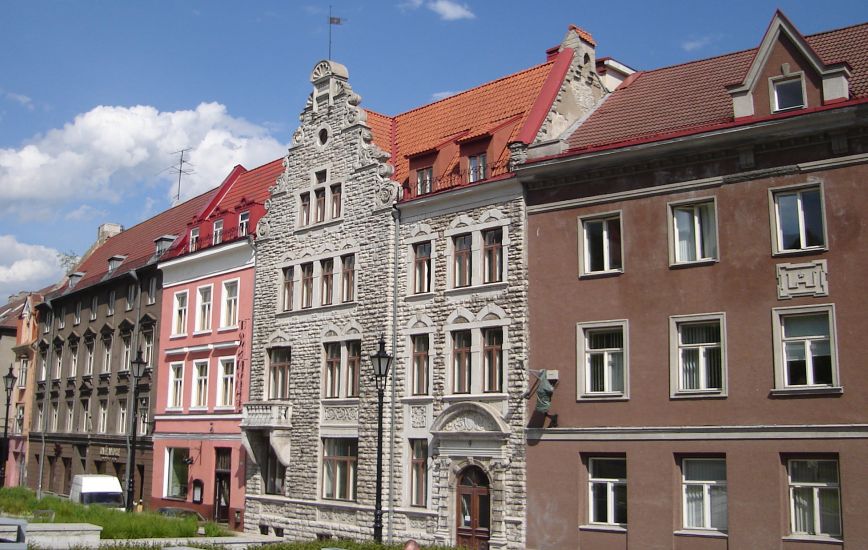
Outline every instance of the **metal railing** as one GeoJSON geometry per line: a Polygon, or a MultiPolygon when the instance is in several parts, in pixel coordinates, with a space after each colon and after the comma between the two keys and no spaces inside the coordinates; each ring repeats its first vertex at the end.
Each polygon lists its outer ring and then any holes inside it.
{"type": "Polygon", "coordinates": [[[408,181],[409,190],[405,187],[404,200],[468,185],[472,183],[482,182],[495,177],[509,173],[509,159],[495,163],[487,163],[484,168],[478,167],[474,169],[461,170],[455,169],[447,173],[442,174],[429,183],[430,189],[420,191],[418,181],[408,181]]]}

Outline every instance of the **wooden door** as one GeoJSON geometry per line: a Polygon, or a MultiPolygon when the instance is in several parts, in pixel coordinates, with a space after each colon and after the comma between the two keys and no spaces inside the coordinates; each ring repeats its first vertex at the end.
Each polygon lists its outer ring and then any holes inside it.
{"type": "Polygon", "coordinates": [[[485,473],[479,468],[471,465],[460,473],[457,486],[456,521],[456,542],[458,547],[476,550],[487,550],[490,533],[490,503],[489,482],[485,473]]]}

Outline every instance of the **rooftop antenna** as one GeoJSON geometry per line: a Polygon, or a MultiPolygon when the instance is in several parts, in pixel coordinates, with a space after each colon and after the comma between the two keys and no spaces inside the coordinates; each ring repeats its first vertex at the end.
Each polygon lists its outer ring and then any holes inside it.
{"type": "Polygon", "coordinates": [[[183,175],[190,175],[194,173],[193,166],[189,161],[184,161],[184,154],[193,148],[186,148],[181,150],[174,152],[170,154],[180,154],[180,159],[178,164],[170,167],[169,170],[178,174],[178,186],[175,198],[176,204],[180,203],[181,191],[181,180],[183,175]],[[185,162],[192,168],[184,168],[185,162]]]}
{"type": "Polygon", "coordinates": [[[332,58],[332,26],[337,25],[341,25],[347,20],[340,17],[336,17],[332,16],[332,7],[333,6],[329,5],[329,34],[328,55],[328,59],[331,60],[332,58]]]}

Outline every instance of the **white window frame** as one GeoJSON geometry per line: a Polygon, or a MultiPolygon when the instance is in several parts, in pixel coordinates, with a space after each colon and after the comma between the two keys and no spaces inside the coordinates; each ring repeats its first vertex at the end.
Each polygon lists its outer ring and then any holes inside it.
{"type": "Polygon", "coordinates": [[[486,152],[482,152],[478,154],[468,156],[468,182],[471,183],[486,180],[489,176],[488,171],[487,156],[486,152]]]}
{"type": "Polygon", "coordinates": [[[682,201],[670,202],[668,206],[669,257],[671,266],[680,266],[713,263],[720,260],[717,202],[716,197],[707,197],[682,201]],[[695,241],[695,260],[680,258],[680,249],[678,243],[678,233],[676,210],[693,210],[692,215],[693,234],[695,241]],[[713,246],[714,254],[702,256],[703,241],[707,238],[700,222],[699,209],[709,206],[709,211],[713,217],[713,234],[708,242],[713,246]]]}
{"type": "MultiPolygon", "coordinates": [[[[74,401],[67,401],[66,404],[66,432],[70,433],[74,432],[74,401]]],[[[22,412],[23,415],[23,409],[22,412]]]]}
{"type": "Polygon", "coordinates": [[[624,217],[621,210],[615,211],[604,212],[578,217],[578,224],[579,237],[578,241],[579,249],[578,253],[579,263],[579,276],[596,276],[623,273],[625,269],[624,229],[624,217]],[[586,227],[587,223],[606,222],[616,219],[619,221],[620,235],[621,267],[611,267],[612,260],[608,235],[608,225],[604,228],[603,243],[604,269],[593,271],[589,270],[589,256],[588,235],[586,227]]]}
{"type": "Polygon", "coordinates": [[[169,364],[168,388],[167,410],[179,410],[183,409],[184,362],[173,362],[169,364]],[[180,371],[175,370],[180,366],[180,371]]]}
{"type": "Polygon", "coordinates": [[[807,536],[837,539],[841,539],[843,535],[842,524],[842,516],[844,511],[841,505],[841,487],[840,466],[838,458],[819,458],[815,459],[807,458],[792,458],[787,460],[787,472],[789,511],[789,530],[794,537],[807,536]],[[837,483],[823,482],[793,482],[792,477],[792,466],[794,462],[834,462],[837,470],[837,483]],[[813,521],[814,533],[800,532],[796,531],[794,489],[807,488],[812,489],[813,505],[813,521]],[[822,514],[818,495],[820,489],[837,489],[838,503],[838,533],[822,533],[820,518],[822,514]]]}
{"type": "Polygon", "coordinates": [[[772,255],[782,255],[801,254],[811,252],[819,252],[828,250],[828,235],[824,185],[819,182],[810,182],[789,186],[769,188],[769,205],[772,251],[772,255]],[[798,220],[800,232],[800,239],[803,245],[799,248],[783,248],[783,238],[779,204],[779,196],[798,194],[798,220]],[[819,245],[806,246],[805,221],[802,205],[801,193],[806,191],[818,191],[820,199],[820,211],[823,243],[819,245]]]}
{"type": "Polygon", "coordinates": [[[124,333],[121,335],[122,347],[122,359],[119,371],[126,372],[130,370],[132,355],[132,333],[124,333]]]}
{"type": "Polygon", "coordinates": [[[189,292],[186,290],[174,292],[173,299],[173,309],[172,318],[171,337],[175,337],[186,336],[187,330],[189,306],[189,292]],[[182,309],[179,305],[179,297],[184,296],[184,305],[182,309]],[[177,332],[179,328],[183,328],[181,332],[177,332]]]}
{"type": "Polygon", "coordinates": [[[139,435],[147,435],[149,422],[149,412],[148,408],[149,404],[149,397],[139,397],[139,405],[137,410],[138,416],[138,427],[137,427],[139,435]]]}
{"type": "Polygon", "coordinates": [[[218,360],[218,380],[217,397],[215,409],[235,409],[235,390],[237,383],[237,368],[236,359],[233,355],[226,357],[220,357],[218,360]],[[227,365],[232,365],[232,372],[231,376],[227,375],[227,365]],[[228,396],[226,390],[227,380],[230,380],[228,396]]]}
{"type": "Polygon", "coordinates": [[[241,291],[240,278],[236,278],[224,281],[221,283],[221,302],[220,325],[220,330],[237,328],[239,320],[239,306],[241,291]],[[228,296],[227,287],[234,283],[235,287],[234,308],[234,322],[230,323],[227,317],[229,313],[229,304],[230,300],[228,296]]]}
{"type": "Polygon", "coordinates": [[[75,308],[74,319],[74,325],[79,325],[81,321],[81,316],[82,306],[81,299],[76,302],[75,308]]]}
{"type": "Polygon", "coordinates": [[[21,357],[19,363],[19,374],[17,378],[16,385],[19,388],[26,388],[27,384],[27,379],[30,363],[29,357],[21,357]]]}
{"type": "Polygon", "coordinates": [[[117,433],[123,434],[127,434],[127,413],[128,401],[125,397],[121,399],[118,399],[118,410],[117,429],[117,433]]]}
{"type": "Polygon", "coordinates": [[[78,365],[78,352],[79,344],[77,340],[75,343],[70,343],[69,347],[70,363],[70,367],[68,375],[68,378],[73,378],[77,375],[78,365]]]}
{"type": "Polygon", "coordinates": [[[195,252],[198,248],[200,231],[198,227],[190,230],[188,245],[188,252],[195,252]]]}
{"type": "Polygon", "coordinates": [[[433,175],[433,165],[429,165],[421,168],[416,168],[416,184],[415,195],[420,196],[431,193],[433,189],[434,180],[433,175]]]}
{"type": "Polygon", "coordinates": [[[622,400],[629,399],[630,377],[630,354],[629,321],[625,319],[593,322],[583,322],[577,323],[577,400],[622,400]],[[623,344],[622,352],[623,356],[623,368],[624,388],[623,392],[612,391],[594,392],[588,390],[589,382],[589,366],[586,359],[587,343],[587,331],[613,329],[621,328],[623,344]]]}
{"type": "MultiPolygon", "coordinates": [[[[819,392],[840,393],[844,390],[841,386],[837,352],[837,339],[835,304],[817,304],[819,305],[773,308],[772,313],[772,327],[774,352],[775,386],[774,392],[782,393],[819,392]],[[828,385],[822,384],[788,385],[786,381],[786,359],[784,350],[783,325],[783,319],[788,316],[811,315],[826,314],[828,318],[829,328],[829,340],[831,359],[831,367],[832,383],[828,385]]],[[[811,375],[810,364],[806,357],[806,368],[811,375]]]]}
{"type": "Polygon", "coordinates": [[[110,334],[102,336],[101,340],[103,348],[103,360],[101,374],[110,373],[111,371],[111,356],[113,341],[113,336],[110,334]]]}
{"type": "MultiPolygon", "coordinates": [[[[589,525],[604,525],[614,527],[626,528],[628,524],[614,522],[615,499],[614,494],[614,490],[615,486],[622,486],[627,487],[627,477],[623,478],[598,478],[593,476],[594,463],[598,461],[619,461],[624,462],[625,471],[627,467],[626,458],[615,456],[600,456],[588,458],[588,512],[587,517],[589,525]],[[596,484],[605,484],[607,489],[607,518],[611,518],[613,521],[602,522],[594,520],[593,515],[593,486],[596,484]]],[[[627,511],[629,519],[629,500],[627,511]]]]}
{"type": "Polygon", "coordinates": [[[146,368],[150,368],[152,366],[152,362],[154,346],[154,328],[142,330],[141,334],[143,343],[143,358],[146,362],[146,368]]]}
{"type": "Polygon", "coordinates": [[[794,110],[803,109],[808,107],[808,99],[804,74],[805,73],[801,71],[771,77],[768,80],[770,97],[770,107],[772,113],[785,112],[794,110]],[[798,80],[801,88],[802,102],[800,105],[795,105],[787,107],[780,107],[778,95],[778,86],[782,84],[787,84],[798,80]]]}
{"type": "MultiPolygon", "coordinates": [[[[446,266],[445,275],[447,292],[458,293],[488,289],[496,290],[501,289],[508,284],[510,266],[509,255],[511,243],[510,236],[510,219],[505,217],[483,218],[483,221],[476,223],[462,215],[454,221],[451,228],[444,231],[445,242],[446,266]],[[502,280],[485,283],[484,232],[500,228],[501,233],[502,280]],[[471,235],[471,268],[469,285],[457,287],[455,283],[455,237],[463,235],[471,235]]],[[[436,260],[436,251],[432,241],[432,267],[436,260]]],[[[409,242],[413,244],[425,239],[420,237],[409,242]]],[[[432,289],[435,287],[434,274],[432,270],[432,289]]],[[[408,293],[412,293],[412,287],[408,287],[408,293]]]]}
{"type": "Polygon", "coordinates": [[[214,221],[212,225],[212,245],[222,244],[223,240],[223,226],[224,224],[222,219],[214,221]]]}
{"type": "Polygon", "coordinates": [[[127,290],[125,304],[125,310],[130,311],[133,309],[135,300],[136,291],[136,287],[135,283],[131,283],[127,286],[127,290]]]}
{"type": "Polygon", "coordinates": [[[191,402],[190,409],[208,409],[209,390],[208,386],[210,371],[210,361],[206,359],[204,360],[197,360],[193,361],[192,366],[191,402]],[[200,367],[204,367],[204,376],[200,376],[200,367]]]}
{"type": "Polygon", "coordinates": [[[213,299],[214,297],[213,284],[196,287],[196,301],[195,312],[196,314],[194,334],[210,332],[212,327],[213,307],[213,299]],[[208,290],[208,301],[203,300],[202,292],[208,290]],[[207,315],[203,315],[202,310],[203,306],[207,306],[207,315]]]}
{"type": "Polygon", "coordinates": [[[186,489],[182,493],[176,494],[170,494],[169,490],[171,470],[173,466],[174,459],[173,455],[177,452],[186,454],[186,459],[190,458],[190,452],[189,448],[183,447],[166,447],[165,452],[163,495],[165,499],[186,500],[190,493],[190,487],[189,483],[190,469],[185,459],[181,461],[187,464],[185,476],[187,479],[186,489]]]}
{"type": "Polygon", "coordinates": [[[96,340],[95,338],[85,339],[85,367],[84,376],[92,376],[93,374],[95,363],[95,356],[96,340]]]}
{"type": "Polygon", "coordinates": [[[66,314],[66,309],[65,305],[61,305],[59,310],[58,321],[58,329],[64,329],[65,327],[66,322],[65,318],[66,314]]]}
{"type": "Polygon", "coordinates": [[[94,294],[91,298],[90,312],[89,317],[90,321],[96,320],[98,311],[98,296],[94,294]]]}
{"type": "Polygon", "coordinates": [[[98,413],[98,433],[107,433],[108,425],[108,399],[101,399],[98,404],[99,408],[98,413]]]}
{"type": "Polygon", "coordinates": [[[113,289],[109,291],[107,303],[107,311],[106,316],[113,316],[114,314],[116,302],[116,291],[113,289]]]}
{"type": "Polygon", "coordinates": [[[156,275],[149,278],[148,285],[148,293],[147,304],[150,305],[154,304],[156,301],[157,279],[156,275]]]}
{"type": "Polygon", "coordinates": [[[238,236],[241,237],[247,236],[249,232],[250,212],[248,211],[244,211],[239,213],[238,222],[238,236]]]}
{"type": "MultiPolygon", "coordinates": [[[[716,532],[725,532],[728,530],[711,527],[711,496],[710,492],[712,487],[722,487],[726,492],[727,484],[726,476],[723,480],[687,480],[687,464],[691,462],[722,462],[726,469],[726,461],[724,457],[714,457],[712,458],[681,458],[682,497],[682,525],[685,530],[698,530],[716,532]],[[703,491],[702,509],[703,515],[703,525],[688,525],[688,515],[687,490],[688,486],[701,486],[703,491]]],[[[727,526],[728,524],[728,505],[727,507],[727,526]]]]}
{"type": "MultiPolygon", "coordinates": [[[[724,312],[714,313],[670,316],[669,321],[670,349],[670,397],[727,397],[727,371],[726,317],[724,312]],[[688,389],[683,388],[681,361],[681,327],[685,325],[698,324],[709,324],[717,321],[720,327],[721,373],[721,388],[710,388],[688,389]]],[[[705,368],[705,355],[700,352],[700,380],[707,380],[707,372],[705,368]]],[[[698,345],[702,350],[705,346],[698,345]]]]}

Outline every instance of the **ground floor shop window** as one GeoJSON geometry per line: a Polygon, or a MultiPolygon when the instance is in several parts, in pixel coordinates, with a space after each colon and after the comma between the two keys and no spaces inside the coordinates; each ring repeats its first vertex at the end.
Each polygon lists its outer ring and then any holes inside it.
{"type": "Polygon", "coordinates": [[[189,471],[189,449],[185,448],[169,448],[167,451],[167,470],[166,489],[165,496],[173,498],[185,499],[187,495],[189,471]]]}
{"type": "Polygon", "coordinates": [[[323,497],[327,499],[346,500],[356,500],[356,465],[358,454],[358,443],[357,439],[335,438],[325,438],[323,442],[323,497]]]}

